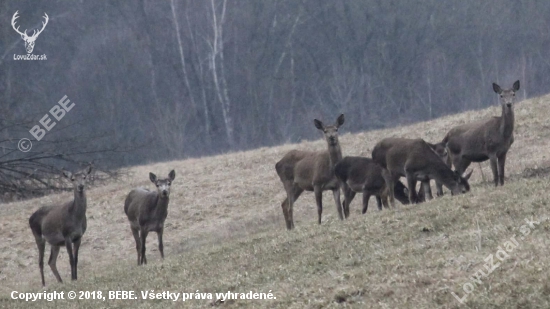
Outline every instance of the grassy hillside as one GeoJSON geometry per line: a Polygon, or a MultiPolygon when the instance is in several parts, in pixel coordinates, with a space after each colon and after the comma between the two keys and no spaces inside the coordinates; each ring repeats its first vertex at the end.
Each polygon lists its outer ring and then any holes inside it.
{"type": "MultiPolygon", "coordinates": [[[[352,202],[350,219],[342,222],[338,218],[331,194],[325,192],[323,222],[319,227],[313,193],[304,193],[295,205],[295,231],[286,232],[280,204],[286,195],[274,169],[275,162],[292,148],[323,150],[326,146],[323,140],[205,158],[161,163],[135,167],[129,179],[109,186],[91,189],[88,193],[88,230],[83,239],[79,264],[79,280],[72,284],[66,252],[62,249],[57,265],[65,284],[57,284],[49,268],[45,265],[46,289],[41,288],[37,259],[38,254],[27,220],[34,210],[43,205],[65,201],[73,197],[68,193],[0,206],[0,307],[7,308],[124,308],[175,307],[198,308],[216,306],[234,308],[463,308],[451,292],[460,298],[465,296],[463,285],[470,293],[464,301],[470,308],[550,308],[550,232],[548,194],[550,167],[549,95],[518,103],[515,108],[516,116],[515,142],[508,155],[505,187],[493,188],[488,163],[473,166],[472,193],[456,197],[446,196],[421,205],[401,206],[399,211],[378,211],[373,200],[366,216],[360,214],[360,197],[352,202]],[[165,261],[160,261],[155,234],[150,234],[147,245],[148,266],[137,267],[134,241],[123,211],[124,197],[135,186],[153,187],[147,178],[150,171],[162,177],[173,167],[176,171],[164,236],[165,261]],[[39,292],[50,291],[95,291],[134,290],[139,300],[70,300],[47,302],[43,300],[32,303],[11,300],[10,292],[39,292]],[[222,304],[213,300],[142,300],[141,291],[195,293],[225,293],[272,292],[276,300],[231,300],[222,304]],[[484,265],[492,253],[494,265],[501,264],[489,274],[484,265]],[[505,256],[500,248],[509,250],[507,258],[501,262],[496,256],[505,256]],[[525,218],[541,223],[529,227],[525,218]],[[482,281],[473,285],[476,271],[482,281]]],[[[421,137],[432,142],[439,141],[452,126],[500,114],[500,106],[485,110],[465,113],[400,128],[340,136],[344,155],[369,155],[378,140],[388,136],[421,137]]],[[[46,263],[50,253],[47,245],[46,263]]]]}

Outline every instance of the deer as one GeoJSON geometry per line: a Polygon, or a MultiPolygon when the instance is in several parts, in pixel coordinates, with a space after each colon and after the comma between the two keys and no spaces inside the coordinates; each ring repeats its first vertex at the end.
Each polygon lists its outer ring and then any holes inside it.
{"type": "MultiPolygon", "coordinates": [[[[303,191],[314,191],[318,213],[318,224],[321,224],[322,210],[322,191],[332,190],[338,214],[340,220],[344,220],[344,216],[340,201],[340,183],[334,174],[334,167],[342,158],[342,152],[338,138],[338,128],[344,124],[344,116],[342,113],[337,119],[335,124],[326,126],[319,119],[314,119],[314,124],[317,129],[323,132],[324,137],[327,143],[327,150],[319,152],[296,150],[292,150],[285,154],[281,160],[276,163],[275,168],[278,175],[285,189],[287,196],[281,205],[286,224],[287,230],[294,230],[293,211],[293,205],[303,191]]],[[[346,218],[349,214],[350,213],[346,213],[346,218]]]]}
{"type": "MultiPolygon", "coordinates": [[[[445,144],[444,142],[441,142],[434,144],[426,142],[432,149],[448,166],[452,168],[452,163],[445,144]]],[[[423,184],[418,192],[418,197],[420,202],[426,201],[426,199],[430,200],[433,198],[430,185],[428,181],[428,184],[423,184]],[[427,191],[425,192],[425,188],[427,191]]],[[[444,195],[443,190],[443,184],[437,181],[436,182],[436,193],[438,197],[442,196],[444,195]]]]}
{"type": "MultiPolygon", "coordinates": [[[[345,213],[349,213],[349,206],[357,193],[363,193],[363,203],[362,214],[367,213],[369,199],[373,194],[376,198],[378,208],[381,212],[383,204],[388,209],[388,192],[385,181],[382,175],[383,168],[377,164],[370,158],[351,156],[347,156],[337,163],[334,170],[335,176],[340,180],[344,194],[343,208],[345,213]]],[[[394,190],[396,197],[402,204],[409,204],[408,190],[401,181],[396,181],[394,190]]]]}
{"type": "Polygon", "coordinates": [[[395,208],[395,182],[401,177],[406,176],[410,203],[418,203],[419,201],[416,191],[416,182],[420,180],[426,193],[429,189],[429,180],[434,179],[444,185],[451,190],[452,195],[462,194],[470,191],[470,187],[468,181],[471,175],[472,171],[464,177],[450,168],[423,139],[385,138],[376,144],[372,152],[372,157],[375,162],[385,168],[383,172],[383,176],[389,189],[389,197],[391,207],[395,208]]]}
{"type": "Polygon", "coordinates": [[[511,146],[514,141],[513,130],[514,132],[514,112],[513,108],[515,101],[515,93],[520,89],[520,83],[518,79],[513,85],[512,88],[503,90],[498,84],[493,83],[493,91],[499,95],[502,110],[501,117],[493,117],[479,121],[454,127],[448,132],[442,142],[446,144],[447,148],[456,171],[463,172],[469,166],[471,162],[483,162],[489,159],[493,175],[495,186],[504,185],[506,155],[511,146]]]}
{"type": "Polygon", "coordinates": [[[131,230],[136,243],[137,259],[138,266],[148,263],[145,255],[146,249],[146,239],[149,232],[156,232],[158,237],[158,247],[162,259],[164,259],[163,244],[162,238],[163,238],[164,223],[167,217],[170,191],[171,184],[175,178],[175,171],[171,170],[168,175],[168,178],[162,179],[158,179],[155,174],[149,172],[149,179],[156,186],[157,190],[153,191],[143,188],[138,188],[130,191],[125,200],[124,207],[124,211],[129,221],[131,230]]]}
{"type": "Polygon", "coordinates": [[[43,261],[46,242],[51,245],[51,253],[48,263],[58,282],[62,284],[62,280],[57,269],[56,264],[57,259],[61,246],[65,246],[68,254],[71,268],[71,280],[77,280],[77,276],[78,254],[82,239],[87,227],[86,217],[87,203],[86,192],[87,176],[93,171],[91,166],[84,171],[73,174],[70,172],[63,170],[62,174],[71,181],[73,188],[74,196],[74,200],[58,205],[51,205],[41,207],[30,216],[29,223],[37,245],[39,254],[38,263],[39,264],[42,286],[45,286],[44,271],[44,266],[43,261]]]}
{"type": "Polygon", "coordinates": [[[42,24],[42,28],[39,30],[33,30],[33,34],[30,36],[27,35],[27,30],[26,28],[24,32],[19,31],[19,27],[18,25],[16,29],[16,19],[20,17],[19,15],[18,17],[18,11],[16,11],[13,16],[11,22],[12,28],[19,34],[20,34],[25,43],[25,47],[28,54],[31,54],[33,51],[37,37],[42,33],[47,24],[49,20],[49,18],[47,14],[45,12],[43,17],[45,20],[42,24]]]}

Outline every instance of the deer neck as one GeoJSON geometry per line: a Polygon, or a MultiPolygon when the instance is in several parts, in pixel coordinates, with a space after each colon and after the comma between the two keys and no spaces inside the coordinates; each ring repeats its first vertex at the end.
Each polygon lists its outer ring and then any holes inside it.
{"type": "Polygon", "coordinates": [[[342,159],[342,153],[341,148],[339,143],[338,143],[334,145],[328,145],[328,151],[329,155],[330,163],[331,168],[333,169],[336,164],[342,159]]]}
{"type": "Polygon", "coordinates": [[[73,208],[73,213],[74,213],[76,217],[85,217],[85,215],[87,207],[87,200],[85,191],[79,193],[76,189],[74,192],[74,201],[72,206],[73,208]]]}
{"type": "Polygon", "coordinates": [[[155,211],[157,216],[164,217],[167,215],[167,210],[169,202],[169,197],[162,197],[159,193],[158,195],[156,205],[156,209],[155,211]]]}
{"type": "Polygon", "coordinates": [[[514,115],[513,106],[511,107],[507,107],[506,105],[502,105],[502,115],[500,121],[500,126],[499,130],[502,135],[506,138],[508,138],[512,135],[514,127],[514,115]]]}
{"type": "Polygon", "coordinates": [[[430,166],[432,170],[429,172],[434,176],[430,177],[438,181],[444,185],[452,191],[456,187],[457,183],[455,179],[455,174],[444,162],[440,160],[441,162],[437,161],[437,164],[431,164],[430,166]]]}

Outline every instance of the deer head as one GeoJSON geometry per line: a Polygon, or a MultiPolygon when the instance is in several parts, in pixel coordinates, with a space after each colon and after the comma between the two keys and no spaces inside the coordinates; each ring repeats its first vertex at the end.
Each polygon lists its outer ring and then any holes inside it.
{"type": "Polygon", "coordinates": [[[515,101],[515,93],[519,90],[520,86],[520,82],[518,79],[513,85],[512,89],[507,89],[503,90],[498,84],[494,83],[493,84],[493,89],[495,93],[499,94],[501,104],[506,107],[511,108],[513,104],[515,101]]]}
{"type": "Polygon", "coordinates": [[[454,179],[457,183],[455,187],[451,190],[451,195],[455,195],[462,194],[466,193],[470,191],[470,186],[468,182],[468,181],[471,176],[473,172],[473,170],[472,170],[464,176],[460,175],[461,174],[456,171],[454,171],[454,179]]]}
{"type": "Polygon", "coordinates": [[[337,119],[336,123],[333,125],[329,126],[325,126],[320,120],[316,119],[314,119],[314,123],[317,129],[323,131],[325,138],[327,142],[330,146],[336,146],[338,143],[338,129],[344,122],[344,116],[342,113],[337,119]]]}
{"type": "Polygon", "coordinates": [[[70,180],[73,185],[74,191],[79,193],[83,193],[85,189],[86,185],[88,181],[87,176],[91,174],[92,170],[92,166],[89,166],[88,168],[83,171],[74,174],[68,171],[62,170],[63,176],[64,176],[70,180]]]}
{"type": "Polygon", "coordinates": [[[149,174],[151,182],[152,182],[156,185],[159,196],[163,197],[164,198],[168,198],[170,193],[170,187],[172,182],[175,178],[175,171],[173,170],[169,173],[168,178],[162,179],[158,179],[156,175],[152,173],[149,174]]]}
{"type": "Polygon", "coordinates": [[[20,37],[24,40],[27,53],[31,54],[33,50],[35,45],[35,41],[39,35],[44,29],[48,22],[49,18],[47,14],[45,12],[45,17],[44,15],[45,20],[42,24],[42,28],[39,30],[33,30],[33,34],[29,37],[26,33],[27,29],[26,28],[24,32],[19,32],[19,27],[18,25],[16,29],[15,23],[16,25],[16,19],[20,17],[16,14],[18,14],[18,11],[16,11],[13,16],[12,19],[11,23],[14,30],[22,36],[20,37]]]}

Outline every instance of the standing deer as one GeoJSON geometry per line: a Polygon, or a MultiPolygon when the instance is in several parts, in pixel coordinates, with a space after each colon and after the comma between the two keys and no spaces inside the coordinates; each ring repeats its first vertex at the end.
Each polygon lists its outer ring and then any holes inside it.
{"type": "Polygon", "coordinates": [[[162,237],[165,219],[167,218],[171,182],[175,179],[175,171],[171,170],[167,179],[157,179],[156,175],[152,173],[149,174],[150,181],[154,183],[157,188],[156,192],[142,188],[138,188],[131,191],[125,199],[124,210],[129,220],[132,233],[136,242],[137,260],[137,265],[147,264],[147,260],[145,255],[146,247],[146,239],[149,232],[157,232],[159,249],[162,260],[164,258],[162,237]]]}
{"type": "Polygon", "coordinates": [[[339,218],[344,220],[342,206],[340,202],[340,183],[334,174],[334,167],[342,158],[342,153],[338,138],[338,129],[344,122],[344,115],[341,114],[334,125],[330,126],[325,126],[320,120],[314,119],[315,127],[323,132],[328,147],[327,151],[317,152],[294,150],[287,153],[275,166],[278,175],[284,186],[287,196],[285,200],[281,204],[286,223],[287,229],[290,230],[294,228],[293,215],[293,206],[296,201],[304,190],[309,191],[314,191],[315,195],[318,212],[318,223],[321,224],[322,208],[322,192],[328,190],[332,190],[339,218]]]}
{"type": "Polygon", "coordinates": [[[515,102],[515,94],[520,88],[519,80],[514,83],[512,88],[504,90],[498,85],[493,82],[493,90],[499,95],[502,108],[502,113],[500,117],[494,117],[476,122],[455,127],[448,132],[443,141],[446,144],[450,154],[452,162],[456,170],[461,173],[469,166],[471,162],[481,162],[489,160],[493,174],[495,186],[504,185],[504,175],[506,156],[509,149],[514,141],[513,131],[514,129],[514,115],[513,106],[515,102]]]}
{"type": "Polygon", "coordinates": [[[468,192],[470,189],[468,182],[471,172],[467,176],[463,177],[457,172],[453,172],[449,166],[444,162],[441,159],[425,141],[421,139],[387,138],[380,141],[374,148],[372,152],[372,156],[374,161],[386,169],[383,174],[389,189],[390,205],[395,208],[394,195],[395,182],[402,176],[406,177],[409,190],[409,199],[411,203],[418,203],[418,197],[415,189],[418,179],[422,182],[425,193],[430,189],[425,187],[426,183],[429,188],[429,180],[434,179],[449,188],[453,195],[468,192]]]}
{"type": "MultiPolygon", "coordinates": [[[[348,156],[344,158],[336,164],[334,172],[336,177],[341,181],[344,194],[344,200],[343,205],[345,216],[349,215],[349,206],[354,198],[356,193],[363,193],[363,203],[362,214],[366,214],[368,207],[368,203],[371,195],[375,195],[378,205],[378,209],[382,211],[382,204],[388,209],[388,192],[385,181],[382,175],[383,168],[379,165],[369,158],[348,156]]],[[[396,181],[394,190],[396,197],[402,204],[409,204],[407,189],[400,181],[396,181]]]]}
{"type": "Polygon", "coordinates": [[[77,275],[78,253],[82,237],[87,229],[86,216],[87,201],[85,191],[87,180],[87,176],[93,171],[91,165],[86,171],[74,174],[63,170],[63,175],[72,182],[74,194],[74,200],[60,205],[44,206],[33,213],[29,219],[29,224],[36,241],[39,253],[39,263],[42,285],[45,286],[44,271],[43,261],[46,241],[51,245],[51,253],[48,263],[58,282],[62,282],[56,266],[56,262],[61,246],[65,246],[68,253],[71,270],[71,276],[72,280],[77,280],[77,275]]]}

